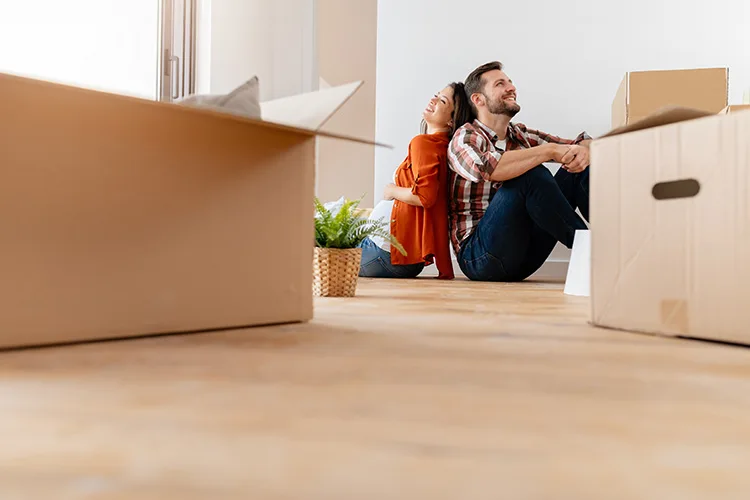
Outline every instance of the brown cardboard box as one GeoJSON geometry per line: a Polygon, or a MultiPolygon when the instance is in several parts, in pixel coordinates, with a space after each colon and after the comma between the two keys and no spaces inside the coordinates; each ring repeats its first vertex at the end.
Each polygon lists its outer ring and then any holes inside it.
{"type": "Polygon", "coordinates": [[[674,106],[688,107],[713,113],[718,113],[728,105],[728,85],[729,77],[727,68],[709,68],[702,69],[651,71],[628,72],[623,78],[612,105],[612,128],[616,128],[636,122],[665,107],[674,106]]]}
{"type": "Polygon", "coordinates": [[[313,316],[312,281],[315,145],[318,135],[354,140],[316,130],[360,85],[337,88],[263,106],[264,120],[253,120],[227,114],[94,91],[8,75],[0,74],[0,186],[2,242],[0,265],[0,348],[305,321],[313,316]],[[271,120],[290,123],[296,115],[303,126],[279,125],[271,120]]]}
{"type": "Polygon", "coordinates": [[[730,105],[724,108],[720,113],[721,114],[727,114],[742,111],[750,110],[750,104],[742,104],[740,105],[730,105]]]}
{"type": "Polygon", "coordinates": [[[601,326],[634,331],[744,343],[750,343],[750,310],[746,291],[750,278],[750,113],[743,112],[721,115],[681,108],[671,108],[655,114],[640,122],[616,130],[593,142],[591,150],[592,323],[601,326]]]}

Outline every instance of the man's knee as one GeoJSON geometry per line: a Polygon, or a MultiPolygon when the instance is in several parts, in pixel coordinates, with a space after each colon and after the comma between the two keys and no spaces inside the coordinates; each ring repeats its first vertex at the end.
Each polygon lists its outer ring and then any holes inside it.
{"type": "Polygon", "coordinates": [[[534,177],[538,177],[548,179],[553,179],[553,176],[550,170],[546,166],[542,165],[538,165],[527,172],[527,174],[534,177]]]}
{"type": "Polygon", "coordinates": [[[521,176],[525,180],[534,183],[555,183],[554,177],[548,168],[543,165],[539,165],[529,170],[521,176]]]}

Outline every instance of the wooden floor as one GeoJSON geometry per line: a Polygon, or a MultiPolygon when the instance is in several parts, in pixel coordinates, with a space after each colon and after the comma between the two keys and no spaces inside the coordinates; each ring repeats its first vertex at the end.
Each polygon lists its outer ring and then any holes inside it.
{"type": "Polygon", "coordinates": [[[502,285],[426,279],[414,281],[361,281],[356,299],[318,299],[312,324],[0,353],[0,499],[317,499],[334,500],[449,499],[454,500],[515,499],[750,499],[750,350],[596,329],[587,325],[587,300],[563,295],[559,284],[502,285]]]}

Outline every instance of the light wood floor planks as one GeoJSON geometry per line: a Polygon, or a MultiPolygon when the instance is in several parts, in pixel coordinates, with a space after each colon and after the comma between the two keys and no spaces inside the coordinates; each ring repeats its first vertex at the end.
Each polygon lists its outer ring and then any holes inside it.
{"type": "Polygon", "coordinates": [[[587,326],[587,300],[563,296],[561,284],[532,283],[511,285],[423,280],[409,281],[362,280],[356,299],[317,299],[315,321],[309,324],[0,353],[0,499],[19,499],[358,499],[494,499],[747,499],[750,494],[750,350],[597,329],[587,326]]]}

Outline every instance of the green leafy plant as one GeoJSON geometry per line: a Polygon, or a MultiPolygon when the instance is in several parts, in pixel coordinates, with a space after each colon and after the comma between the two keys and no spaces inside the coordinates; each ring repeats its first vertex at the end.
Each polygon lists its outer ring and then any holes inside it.
{"type": "Polygon", "coordinates": [[[368,236],[375,236],[384,238],[403,255],[407,255],[405,249],[390,233],[389,226],[386,222],[379,220],[371,220],[360,215],[358,208],[361,200],[345,200],[338,211],[329,210],[316,196],[315,201],[315,240],[316,246],[324,248],[346,249],[355,248],[368,236]]]}

